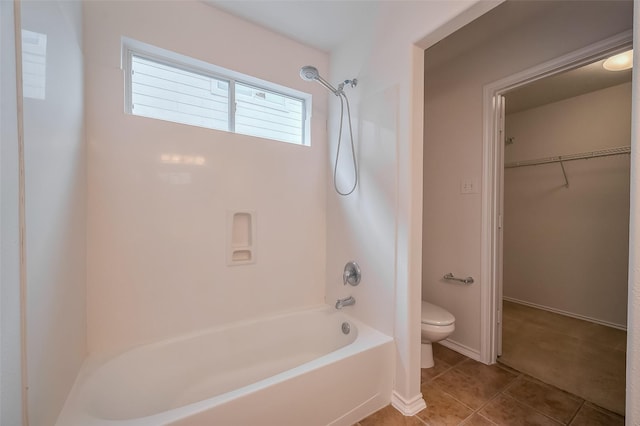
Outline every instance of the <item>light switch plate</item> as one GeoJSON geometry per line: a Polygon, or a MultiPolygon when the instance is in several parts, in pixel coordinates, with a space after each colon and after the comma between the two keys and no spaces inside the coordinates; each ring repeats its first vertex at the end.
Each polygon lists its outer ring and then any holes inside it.
{"type": "Polygon", "coordinates": [[[460,189],[460,193],[463,194],[473,194],[478,193],[478,186],[477,179],[475,178],[463,178],[461,182],[460,189]]]}

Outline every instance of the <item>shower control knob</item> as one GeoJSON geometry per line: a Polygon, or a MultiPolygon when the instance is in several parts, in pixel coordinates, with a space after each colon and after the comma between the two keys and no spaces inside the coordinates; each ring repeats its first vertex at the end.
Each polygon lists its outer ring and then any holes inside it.
{"type": "Polygon", "coordinates": [[[346,285],[347,283],[353,286],[357,286],[360,282],[361,278],[361,274],[360,269],[358,265],[355,261],[349,261],[345,266],[343,274],[343,284],[346,285]]]}

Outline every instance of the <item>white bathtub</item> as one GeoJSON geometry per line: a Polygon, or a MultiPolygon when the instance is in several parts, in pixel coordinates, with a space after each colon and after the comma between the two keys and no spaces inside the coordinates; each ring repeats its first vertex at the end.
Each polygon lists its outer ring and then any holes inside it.
{"type": "Polygon", "coordinates": [[[57,422],[56,426],[153,426],[254,425],[350,425],[389,402],[391,394],[394,350],[391,338],[357,321],[333,307],[321,307],[245,322],[134,348],[105,362],[96,362],[95,357],[87,360],[80,373],[57,422]],[[344,334],[341,327],[345,321],[350,325],[350,334],[344,334]]]}

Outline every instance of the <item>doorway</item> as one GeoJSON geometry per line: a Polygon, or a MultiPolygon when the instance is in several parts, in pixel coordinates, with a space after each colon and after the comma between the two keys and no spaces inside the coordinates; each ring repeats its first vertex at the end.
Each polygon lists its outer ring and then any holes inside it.
{"type": "MultiPolygon", "coordinates": [[[[485,126],[484,153],[485,169],[483,178],[483,190],[486,195],[483,200],[483,247],[489,255],[483,262],[483,278],[492,284],[485,292],[482,305],[484,342],[482,357],[485,362],[496,362],[503,349],[502,335],[509,337],[509,332],[503,333],[503,326],[508,320],[517,321],[513,315],[516,310],[525,311],[530,314],[546,304],[534,301],[527,304],[513,302],[523,302],[528,289],[509,290],[506,297],[512,299],[503,306],[505,279],[513,281],[513,273],[505,263],[513,251],[513,241],[509,241],[509,253],[505,254],[505,237],[503,223],[509,226],[509,218],[505,216],[504,196],[508,187],[505,183],[505,175],[513,171],[529,169],[527,173],[537,167],[554,167],[560,180],[553,190],[554,195],[567,195],[566,185],[571,185],[571,173],[566,173],[570,167],[575,169],[574,164],[568,165],[569,161],[556,161],[558,156],[568,154],[592,154],[600,149],[586,149],[584,153],[578,149],[553,155],[524,155],[527,149],[535,151],[538,147],[525,147],[523,141],[518,142],[518,137],[509,136],[509,125],[505,134],[505,97],[508,106],[510,96],[529,90],[540,94],[541,90],[532,84],[540,84],[545,80],[563,79],[562,75],[574,74],[587,65],[630,48],[630,33],[617,36],[486,86],[484,92],[485,126]],[[521,159],[526,157],[530,160],[548,160],[548,164],[541,166],[527,163],[521,159]],[[522,152],[520,158],[509,149],[522,152]],[[506,162],[508,169],[503,169],[506,162]]],[[[542,309],[548,314],[565,318],[570,309],[557,304],[557,297],[553,303],[547,303],[552,309],[542,309]]],[[[622,407],[624,407],[624,386],[622,386],[622,407]]],[[[537,292],[539,297],[546,290],[538,288],[537,292]]],[[[573,283],[581,284],[584,280],[577,279],[573,283]]],[[[593,315],[581,314],[591,320],[593,315]]],[[[616,321],[603,319],[602,323],[612,322],[616,321]]],[[[626,327],[626,316],[621,322],[626,327]]],[[[548,192],[543,198],[552,198],[548,192]]],[[[554,322],[551,316],[546,322],[554,322]]],[[[572,297],[564,295],[565,300],[572,297]]],[[[567,389],[575,393],[575,389],[567,389]]]]}
{"type": "Polygon", "coordinates": [[[603,67],[604,59],[545,78],[505,93],[504,195],[502,341],[501,363],[582,397],[624,416],[628,262],[631,102],[631,69],[610,72],[603,67]]]}

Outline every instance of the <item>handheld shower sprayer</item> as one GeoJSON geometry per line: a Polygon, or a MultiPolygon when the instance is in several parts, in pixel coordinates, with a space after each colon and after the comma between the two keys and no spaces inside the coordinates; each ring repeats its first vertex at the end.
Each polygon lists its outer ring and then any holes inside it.
{"type": "Polygon", "coordinates": [[[357,84],[357,79],[347,80],[339,84],[337,89],[324,79],[320,75],[316,67],[310,66],[303,66],[300,70],[300,75],[303,80],[308,81],[315,81],[319,83],[335,95],[339,97],[341,102],[341,108],[340,121],[338,133],[338,142],[334,165],[334,171],[333,175],[334,187],[337,193],[343,196],[353,193],[358,184],[358,170],[356,158],[350,112],[349,100],[343,90],[345,85],[355,88],[357,84]],[[337,167],[340,153],[342,134],[344,111],[344,104],[346,103],[349,124],[349,128],[354,175],[354,184],[348,192],[341,192],[337,184],[337,167]]]}

